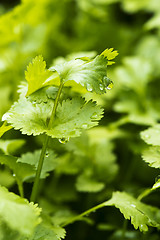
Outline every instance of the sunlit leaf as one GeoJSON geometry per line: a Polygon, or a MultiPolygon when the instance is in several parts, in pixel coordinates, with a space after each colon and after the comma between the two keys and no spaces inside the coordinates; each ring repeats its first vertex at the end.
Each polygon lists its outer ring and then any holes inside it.
{"type": "Polygon", "coordinates": [[[27,68],[27,71],[25,72],[25,76],[28,83],[28,89],[27,96],[41,88],[45,86],[50,85],[50,82],[53,81],[54,78],[58,78],[58,76],[56,72],[54,72],[54,73],[46,69],[46,64],[44,60],[43,62],[43,58],[42,56],[38,56],[33,59],[32,64],[31,62],[27,68]]]}

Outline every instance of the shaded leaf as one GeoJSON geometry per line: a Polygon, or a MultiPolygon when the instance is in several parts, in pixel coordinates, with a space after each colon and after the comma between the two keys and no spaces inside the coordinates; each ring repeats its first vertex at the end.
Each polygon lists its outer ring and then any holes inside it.
{"type": "Polygon", "coordinates": [[[84,173],[84,174],[79,176],[77,179],[76,183],[76,187],[78,191],[87,192],[98,192],[102,190],[105,186],[103,182],[99,182],[94,179],[93,177],[88,175],[89,174],[84,173]]]}
{"type": "Polygon", "coordinates": [[[12,156],[6,155],[4,155],[0,154],[0,164],[4,164],[10,168],[14,173],[16,178],[20,181],[22,182],[35,175],[35,171],[34,167],[31,166],[31,165],[24,163],[19,163],[17,162],[17,158],[12,156]]]}
{"type": "Polygon", "coordinates": [[[25,144],[25,140],[23,139],[15,139],[13,140],[0,140],[0,149],[6,154],[12,154],[14,153],[25,144]]]}

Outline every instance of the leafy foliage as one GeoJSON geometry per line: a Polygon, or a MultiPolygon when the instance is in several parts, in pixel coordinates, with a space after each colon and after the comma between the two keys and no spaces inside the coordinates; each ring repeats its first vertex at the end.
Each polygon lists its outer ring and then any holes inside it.
{"type": "MultiPolygon", "coordinates": [[[[37,166],[38,150],[42,145],[46,133],[52,137],[49,141],[50,157],[56,152],[57,158],[46,158],[42,169],[43,177],[51,175],[39,184],[39,196],[38,201],[41,205],[43,210],[42,215],[43,220],[29,237],[17,229],[13,229],[8,223],[1,219],[0,230],[0,240],[9,240],[54,239],[63,238],[65,230],[58,225],[64,226],[77,220],[83,220],[90,225],[75,223],[66,228],[69,240],[93,239],[97,238],[110,240],[125,239],[147,239],[159,240],[159,230],[158,210],[153,210],[151,206],[159,207],[159,163],[160,81],[160,49],[159,28],[160,4],[159,0],[78,0],[74,1],[58,0],[24,0],[16,6],[17,1],[2,1],[0,5],[0,47],[1,51],[0,60],[0,116],[5,123],[1,123],[0,134],[2,138],[0,142],[0,184],[17,193],[18,189],[21,194],[29,198],[37,166]],[[127,219],[130,218],[137,230],[123,222],[121,214],[111,208],[103,209],[93,214],[96,209],[107,206],[107,199],[111,198],[112,192],[114,192],[111,204],[122,210],[127,219]],[[61,76],[65,78],[61,94],[58,103],[52,127],[48,130],[48,124],[58,91],[62,81],[61,76]],[[97,226],[101,225],[102,229],[92,226],[93,222],[84,213],[77,215],[87,209],[88,213],[92,214],[97,226]],[[112,65],[117,52],[111,48],[104,50],[107,47],[113,46],[120,54],[116,61],[116,65],[112,65]],[[97,125],[103,112],[104,117],[99,127],[89,128],[97,125]],[[11,125],[7,125],[8,119],[13,119],[14,113],[16,117],[11,125]],[[12,125],[27,135],[20,135],[19,131],[14,130],[12,125]],[[148,226],[157,226],[157,230],[151,228],[147,231],[148,226]],[[130,195],[139,196],[136,200],[130,195]],[[128,204],[132,204],[136,206],[131,208],[128,204]],[[10,108],[9,113],[3,114],[10,108]],[[142,203],[143,198],[147,204],[142,203]],[[125,191],[120,193],[115,190],[125,191]],[[100,201],[104,204],[97,205],[100,201]],[[19,84],[18,94],[16,91],[19,84]],[[143,163],[142,159],[149,164],[143,163]],[[131,195],[124,193],[128,191],[131,195]],[[57,134],[56,129],[61,133],[57,134]]],[[[7,206],[6,212],[15,208],[7,206]]],[[[24,214],[19,212],[21,220],[24,214]]]]}

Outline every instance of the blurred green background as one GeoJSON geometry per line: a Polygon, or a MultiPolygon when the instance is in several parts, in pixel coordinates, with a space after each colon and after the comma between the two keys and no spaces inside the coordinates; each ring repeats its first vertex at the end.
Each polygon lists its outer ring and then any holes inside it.
{"type": "MultiPolygon", "coordinates": [[[[103,96],[92,96],[103,106],[105,113],[99,127],[86,133],[91,140],[90,146],[84,135],[74,142],[69,143],[66,149],[54,142],[56,151],[61,154],[67,150],[75,161],[71,163],[65,155],[62,161],[62,166],[57,170],[61,177],[58,186],[65,182],[67,186],[61,189],[69,192],[60,193],[59,186],[57,195],[49,200],[69,204],[74,202],[73,209],[80,212],[104,200],[111,195],[112,190],[125,190],[138,195],[145,187],[151,187],[158,172],[148,167],[141,159],[141,153],[145,146],[138,133],[148,127],[160,122],[160,0],[154,0],[34,0],[10,1],[0,1],[0,119],[18,97],[17,87],[25,77],[24,72],[29,62],[36,56],[41,54],[47,63],[48,68],[57,57],[65,57],[69,54],[78,52],[95,51],[100,54],[104,49],[113,47],[119,52],[115,65],[109,67],[108,76],[114,83],[114,88],[103,96]],[[73,169],[85,167],[90,162],[82,157],[81,151],[91,151],[97,143],[96,155],[103,150],[106,155],[111,154],[110,158],[114,166],[110,171],[106,170],[105,175],[100,167],[99,175],[93,173],[93,169],[89,170],[95,180],[103,182],[105,187],[97,187],[97,191],[92,191],[92,188],[84,189],[80,187],[86,179],[80,176],[87,176],[88,172],[83,173],[73,169]],[[71,186],[75,180],[78,192],[78,198],[71,186]],[[78,152],[80,141],[85,143],[78,152]],[[81,155],[81,167],[77,162],[81,155]],[[112,177],[109,181],[105,179],[108,175],[112,177]],[[106,144],[99,145],[105,138],[106,144]],[[70,175],[66,181],[66,174],[70,175]]],[[[24,138],[28,145],[14,154],[20,155],[24,151],[32,151],[39,147],[42,141],[41,137],[37,137],[35,141],[32,137],[21,136],[19,132],[14,130],[6,133],[0,143],[1,152],[14,152],[6,139],[24,138]]],[[[80,227],[76,222],[75,229],[69,229],[72,233],[72,239],[101,239],[110,239],[105,237],[105,230],[100,233],[94,232],[93,228],[82,223],[84,231],[76,235],[80,227]]],[[[105,215],[101,211],[95,217],[97,222],[105,222],[107,217],[117,226],[122,221],[120,216],[116,213],[119,220],[112,219],[112,212],[105,215]]],[[[14,184],[11,176],[7,171],[6,180],[1,169],[0,184],[13,188],[14,184]]],[[[158,199],[153,195],[150,200],[159,207],[158,199]]],[[[52,188],[52,184],[46,189],[46,196],[49,197],[52,188]]],[[[110,235],[111,239],[118,239],[118,237],[110,235]]],[[[138,235],[134,235],[132,239],[138,239],[138,235]]],[[[97,166],[99,161],[97,156],[97,166]]]]}

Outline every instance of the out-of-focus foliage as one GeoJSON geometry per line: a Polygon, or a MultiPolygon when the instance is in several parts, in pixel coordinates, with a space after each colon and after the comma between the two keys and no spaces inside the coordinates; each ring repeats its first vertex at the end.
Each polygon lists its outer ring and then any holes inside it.
{"type": "MultiPolygon", "coordinates": [[[[83,114],[83,106],[87,109],[87,105],[81,105],[79,114],[83,115],[84,120],[80,125],[84,125],[75,136],[82,131],[82,135],[71,140],[67,143],[62,134],[58,136],[60,140],[51,139],[49,143],[49,151],[53,151],[59,157],[50,159],[49,166],[44,165],[42,177],[46,178],[39,187],[40,193],[39,205],[43,207],[42,216],[42,223],[37,226],[31,237],[24,237],[25,229],[31,232],[36,225],[38,217],[28,203],[2,188],[0,198],[2,207],[6,206],[5,216],[2,208],[0,232],[0,240],[36,240],[40,239],[46,240],[46,234],[49,239],[63,239],[66,231],[60,226],[66,223],[76,215],[106,200],[111,199],[113,205],[121,211],[127,219],[131,219],[133,226],[125,222],[122,215],[114,208],[104,208],[92,214],[95,224],[86,216],[85,225],[81,222],[68,226],[68,239],[94,239],[107,239],[111,240],[124,239],[146,239],[159,240],[159,234],[154,227],[159,226],[158,213],[159,204],[160,132],[159,124],[160,120],[160,0],[31,0],[22,0],[19,4],[12,2],[1,1],[0,7],[0,118],[9,109],[20,93],[20,100],[27,94],[27,87],[25,79],[29,82],[35,75],[39,74],[38,82],[31,87],[32,91],[28,92],[27,103],[31,104],[33,109],[32,114],[46,121],[45,114],[38,111],[34,104],[42,103],[46,112],[48,103],[53,101],[57,92],[57,82],[55,87],[47,88],[53,80],[59,80],[57,73],[47,70],[62,63],[61,73],[65,66],[72,63],[72,58],[76,62],[87,62],[105,49],[113,47],[118,50],[119,55],[116,59],[116,65],[108,66],[107,75],[114,83],[114,87],[104,95],[100,95],[88,92],[78,84],[67,81],[63,94],[64,102],[58,106],[61,113],[57,126],[61,125],[62,118],[70,117],[77,97],[83,97],[84,101],[94,99],[88,104],[94,104],[95,99],[104,109],[104,117],[98,127],[85,131],[86,119],[91,125],[94,112],[83,114]],[[21,219],[23,210],[34,218],[34,227],[31,223],[26,227],[27,219],[21,219]],[[157,211],[156,220],[152,218],[151,213],[152,208],[157,211]],[[144,235],[133,227],[138,228],[143,231],[147,230],[149,225],[149,231],[144,235]],[[70,102],[65,100],[65,93],[70,94],[70,102]],[[70,112],[65,112],[65,104],[70,105],[70,112]],[[9,209],[9,206],[15,206],[13,216],[9,209]],[[36,61],[41,61],[41,67],[35,67],[36,61]],[[114,191],[123,191],[115,194],[113,198],[110,197],[114,191]],[[33,92],[41,87],[45,83],[42,91],[33,92]],[[20,231],[17,227],[21,222],[23,226],[20,231]],[[17,95],[17,86],[21,84],[20,88],[17,95]],[[46,67],[41,55],[47,63],[46,67]],[[146,220],[141,224],[142,218],[146,220]],[[129,211],[125,212],[128,205],[129,211]],[[34,61],[27,67],[30,61],[34,61]],[[20,207],[21,211],[15,210],[20,207]],[[19,211],[20,215],[15,215],[19,211]],[[137,208],[133,207],[137,204],[137,208]]],[[[43,136],[41,135],[35,137],[22,135],[5,123],[0,122],[0,135],[0,185],[7,187],[11,191],[17,193],[16,181],[18,184],[18,188],[22,195],[22,186],[24,183],[24,195],[29,197],[32,182],[37,164],[38,151],[43,143],[43,136]]],[[[20,122],[14,121],[15,126],[19,123],[32,133],[36,133],[36,128],[30,120],[30,107],[18,112],[18,103],[23,106],[23,100],[13,105],[16,112],[21,117],[20,122]]],[[[70,137],[74,122],[65,128],[70,130],[64,137],[70,137]]],[[[101,107],[96,106],[98,113],[97,120],[101,119],[101,107]]],[[[76,69],[71,75],[78,75],[76,69]]],[[[91,80],[95,78],[92,71],[91,80]]],[[[54,135],[54,131],[50,135],[54,135]]]]}

